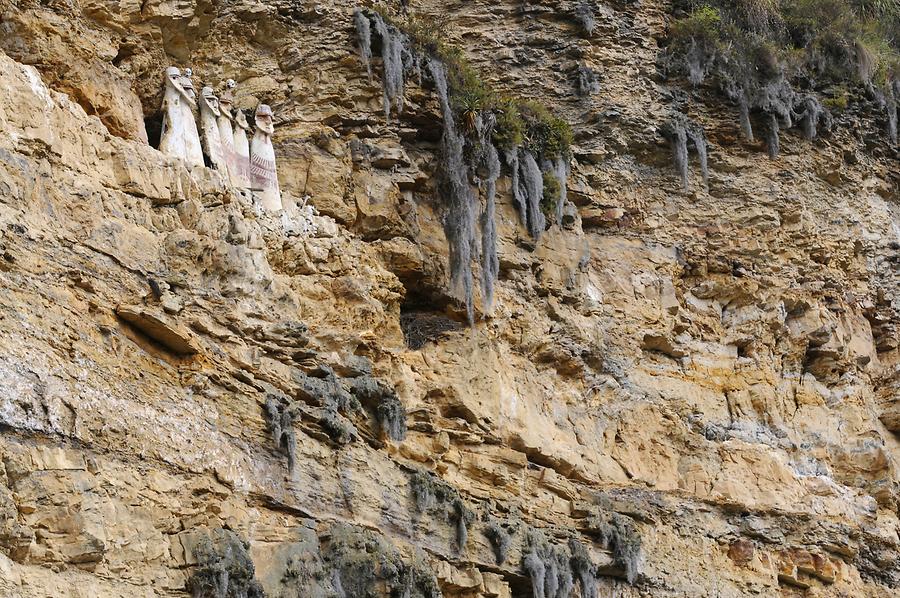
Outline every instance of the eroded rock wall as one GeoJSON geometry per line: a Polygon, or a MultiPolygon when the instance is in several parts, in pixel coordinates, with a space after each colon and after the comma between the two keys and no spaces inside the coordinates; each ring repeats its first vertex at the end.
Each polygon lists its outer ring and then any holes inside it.
{"type": "Polygon", "coordinates": [[[527,558],[541,541],[569,561],[572,539],[587,550],[599,596],[894,596],[900,583],[897,500],[900,212],[896,152],[880,137],[879,123],[863,115],[848,117],[823,141],[785,134],[780,159],[771,162],[761,147],[741,142],[735,106],[693,108],[711,143],[709,191],[684,192],[659,129],[679,95],[656,75],[657,40],[664,32],[665,6],[655,1],[614,4],[599,12],[593,37],[582,36],[570,2],[415,2],[410,9],[448,18],[450,38],[496,86],[546,102],[572,123],[577,135],[569,194],[578,212],[533,243],[513,208],[506,173],[498,183],[499,280],[494,310],[469,329],[445,324],[466,317],[447,289],[447,246],[434,176],[441,124],[434,92],[411,83],[403,117],[387,125],[381,112],[380,64],[371,83],[356,51],[351,7],[340,2],[166,1],[0,2],[0,556],[0,596],[181,596],[197,590],[196,572],[222,571],[244,580],[246,558],[204,562],[208,541],[243,541],[257,581],[269,596],[361,596],[351,578],[378,595],[430,596],[434,586],[447,597],[539,596],[527,558]],[[238,79],[238,107],[275,106],[280,179],[289,204],[307,197],[318,211],[314,236],[297,235],[291,217],[261,213],[208,169],[189,171],[144,143],[158,119],[163,67],[190,66],[205,85],[238,79]],[[405,437],[391,439],[383,419],[398,399],[405,412],[405,437]],[[579,64],[600,74],[597,94],[577,95],[579,64]],[[400,322],[426,336],[420,349],[408,348],[400,322]],[[498,558],[498,525],[507,536],[504,559],[498,558]]]}

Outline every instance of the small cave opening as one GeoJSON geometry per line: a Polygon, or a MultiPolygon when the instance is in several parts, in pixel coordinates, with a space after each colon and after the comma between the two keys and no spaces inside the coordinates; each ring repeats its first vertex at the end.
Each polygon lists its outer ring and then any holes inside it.
{"type": "Polygon", "coordinates": [[[160,145],[163,121],[163,113],[160,111],[144,118],[144,122],[149,145],[158,150],[160,145]]]}
{"type": "Polygon", "coordinates": [[[437,343],[454,333],[466,329],[464,311],[458,313],[447,296],[443,294],[429,291],[423,287],[411,288],[408,283],[405,301],[401,304],[400,323],[408,349],[417,350],[432,342],[437,343]]]}
{"type": "Polygon", "coordinates": [[[117,67],[121,66],[123,62],[133,57],[140,50],[135,45],[125,42],[120,45],[117,51],[117,54],[112,61],[112,64],[117,67]]]}
{"type": "Polygon", "coordinates": [[[806,350],[803,360],[803,373],[807,373],[812,374],[815,379],[824,384],[829,385],[833,385],[837,384],[842,376],[846,373],[847,369],[846,365],[842,362],[841,357],[837,352],[830,350],[825,350],[818,347],[811,346],[806,350]]]}

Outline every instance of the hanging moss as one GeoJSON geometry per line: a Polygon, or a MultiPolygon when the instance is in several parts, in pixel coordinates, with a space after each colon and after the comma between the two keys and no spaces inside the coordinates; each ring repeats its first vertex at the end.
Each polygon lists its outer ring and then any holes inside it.
{"type": "Polygon", "coordinates": [[[198,543],[195,549],[195,555],[198,565],[188,580],[188,586],[193,598],[264,598],[265,594],[255,577],[255,568],[248,551],[248,546],[234,532],[220,528],[212,531],[198,543]]]}
{"type": "Polygon", "coordinates": [[[574,580],[570,558],[563,548],[551,544],[541,531],[532,529],[527,532],[522,568],[530,577],[532,586],[532,593],[535,598],[569,598],[574,588],[574,580]]]}
{"type": "Polygon", "coordinates": [[[573,573],[581,588],[581,594],[582,598],[597,598],[597,576],[596,567],[583,544],[573,537],[569,542],[569,547],[571,555],[570,562],[573,573]]]}
{"type": "Polygon", "coordinates": [[[406,421],[406,413],[405,408],[396,396],[390,396],[385,398],[376,408],[377,419],[382,433],[393,440],[399,442],[405,439],[407,430],[406,421]]]}
{"type": "Polygon", "coordinates": [[[592,69],[583,63],[578,65],[576,72],[576,89],[579,96],[588,97],[600,91],[600,84],[598,74],[592,69]]]}
{"type": "MultiPolygon", "coordinates": [[[[900,23],[898,3],[863,0],[744,0],[737,2],[722,0],[675,0],[674,8],[678,17],[671,22],[668,48],[663,53],[663,65],[672,72],[684,75],[694,87],[709,80],[738,106],[740,123],[746,139],[753,140],[750,113],[759,112],[770,122],[766,133],[770,155],[777,156],[779,131],[800,125],[804,136],[810,139],[831,126],[829,109],[846,107],[847,95],[829,97],[820,90],[833,86],[860,86],[866,91],[860,97],[883,97],[877,90],[900,78],[900,23]],[[770,114],[778,118],[777,126],[771,126],[770,114]]],[[[880,102],[889,108],[897,104],[880,102]]]]}
{"type": "Polygon", "coordinates": [[[507,155],[513,166],[513,194],[530,234],[533,239],[538,240],[546,228],[547,221],[542,208],[544,188],[543,175],[533,154],[525,149],[518,149],[507,155]]]}
{"type": "Polygon", "coordinates": [[[272,588],[272,596],[284,598],[440,598],[442,594],[433,572],[421,553],[403,554],[386,535],[348,523],[334,523],[327,527],[320,521],[320,535],[308,529],[299,529],[295,541],[284,546],[286,559],[285,567],[278,586],[272,588]]]}
{"type": "Polygon", "coordinates": [[[484,534],[488,539],[494,551],[497,565],[501,565],[505,563],[508,557],[509,551],[511,544],[511,535],[500,523],[493,521],[484,529],[484,534]]]}
{"type": "Polygon", "coordinates": [[[324,409],[318,419],[319,424],[329,437],[337,444],[342,446],[350,443],[358,438],[358,432],[355,426],[347,419],[334,410],[328,409],[324,409]]]}
{"type": "Polygon", "coordinates": [[[464,552],[468,539],[468,527],[474,520],[474,514],[466,505],[458,491],[429,472],[418,470],[410,478],[410,487],[417,513],[424,515],[438,515],[455,525],[457,546],[460,552],[464,552]]]}
{"type": "Polygon", "coordinates": [[[661,134],[668,139],[672,145],[674,165],[681,178],[683,188],[686,192],[690,189],[688,142],[693,147],[699,159],[704,187],[708,188],[709,171],[708,166],[708,151],[706,137],[701,126],[680,113],[675,112],[670,120],[661,127],[661,134]]]}
{"type": "Polygon", "coordinates": [[[607,550],[611,552],[616,565],[624,574],[629,583],[634,583],[640,571],[642,539],[637,528],[631,519],[617,513],[603,513],[594,513],[589,519],[587,527],[590,532],[597,535],[607,550]]]}
{"type": "Polygon", "coordinates": [[[264,417],[276,447],[287,457],[289,470],[293,470],[296,457],[296,437],[293,427],[296,412],[290,408],[289,401],[286,396],[269,393],[266,399],[264,417]]]}
{"type": "Polygon", "coordinates": [[[432,571],[421,559],[404,560],[397,549],[382,535],[347,524],[338,524],[333,527],[322,553],[326,565],[334,571],[331,582],[337,596],[344,598],[384,595],[413,598],[440,598],[442,594],[432,571]]]}
{"type": "Polygon", "coordinates": [[[371,40],[371,23],[362,10],[358,9],[354,13],[354,23],[357,30],[357,35],[359,42],[361,59],[367,70],[370,83],[372,79],[372,70],[371,61],[372,57],[371,40]]]}
{"type": "Polygon", "coordinates": [[[408,51],[423,56],[436,58],[444,65],[447,75],[449,101],[460,127],[467,136],[475,133],[476,116],[480,113],[489,112],[497,115],[492,137],[494,144],[503,151],[525,144],[537,157],[551,159],[563,154],[568,154],[572,139],[571,129],[565,121],[556,117],[544,106],[531,100],[521,100],[494,90],[469,63],[460,49],[445,42],[448,23],[423,16],[395,14],[380,5],[369,13],[407,37],[409,45],[408,51]]]}
{"type": "Polygon", "coordinates": [[[378,380],[369,375],[362,375],[349,381],[349,390],[359,403],[373,412],[380,433],[397,442],[404,440],[407,432],[405,407],[397,396],[393,387],[378,380]]]}
{"type": "Polygon", "coordinates": [[[474,279],[472,264],[477,253],[476,225],[478,201],[470,185],[469,174],[474,165],[467,161],[467,146],[466,139],[457,126],[457,120],[452,109],[446,65],[436,58],[429,58],[428,67],[434,81],[441,107],[444,123],[438,172],[438,187],[445,203],[444,230],[449,247],[450,292],[465,303],[468,323],[472,325],[474,321],[474,279]]]}
{"type": "Polygon", "coordinates": [[[579,0],[575,9],[575,16],[584,34],[588,37],[592,37],[596,26],[596,21],[594,8],[592,0],[579,0]]]}

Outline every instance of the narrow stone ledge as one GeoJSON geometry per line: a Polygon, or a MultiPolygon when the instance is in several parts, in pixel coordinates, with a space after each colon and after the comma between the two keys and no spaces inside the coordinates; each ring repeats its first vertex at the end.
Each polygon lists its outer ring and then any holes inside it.
{"type": "Polygon", "coordinates": [[[198,353],[198,349],[193,344],[191,334],[177,325],[168,322],[168,318],[160,313],[155,313],[143,307],[135,306],[120,306],[115,309],[118,317],[129,323],[147,336],[161,344],[174,353],[181,355],[193,355],[198,353]]]}

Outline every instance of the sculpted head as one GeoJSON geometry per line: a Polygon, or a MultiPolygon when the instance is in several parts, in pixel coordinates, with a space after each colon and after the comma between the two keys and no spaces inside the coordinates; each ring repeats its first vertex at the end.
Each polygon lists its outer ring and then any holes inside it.
{"type": "Polygon", "coordinates": [[[212,112],[217,117],[221,115],[219,108],[219,101],[216,97],[212,88],[207,86],[202,88],[201,95],[203,102],[212,112]]]}
{"type": "Polygon", "coordinates": [[[179,81],[180,81],[181,86],[189,97],[194,98],[197,96],[196,95],[191,78],[192,74],[192,70],[190,68],[185,68],[182,74],[179,81]]]}
{"type": "Polygon", "coordinates": [[[230,118],[232,117],[233,97],[232,91],[234,86],[229,87],[229,82],[233,83],[233,81],[229,79],[225,85],[225,91],[220,95],[219,104],[222,114],[230,118]]]}
{"type": "Polygon", "coordinates": [[[257,109],[255,115],[255,119],[257,127],[264,132],[270,135],[274,132],[274,116],[271,107],[265,104],[260,104],[257,109]]]}
{"type": "Polygon", "coordinates": [[[225,83],[225,88],[229,90],[233,90],[236,86],[236,82],[232,79],[227,79],[225,83]]]}
{"type": "Polygon", "coordinates": [[[176,89],[180,87],[181,71],[176,67],[169,66],[171,67],[166,68],[165,73],[166,84],[176,89]]]}
{"type": "Polygon", "coordinates": [[[249,130],[249,124],[246,118],[244,111],[240,109],[236,110],[236,115],[235,119],[238,126],[245,130],[249,130]]]}

